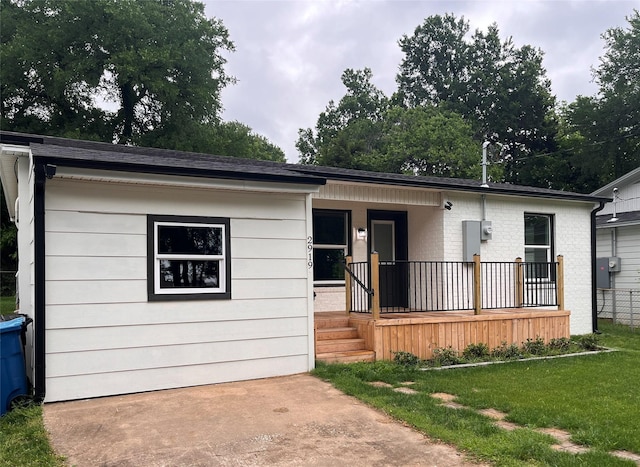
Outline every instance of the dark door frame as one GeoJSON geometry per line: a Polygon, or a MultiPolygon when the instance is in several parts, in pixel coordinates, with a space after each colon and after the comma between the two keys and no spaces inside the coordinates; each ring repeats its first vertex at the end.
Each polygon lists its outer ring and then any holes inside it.
{"type": "MultiPolygon", "coordinates": [[[[367,228],[371,235],[368,235],[367,244],[368,253],[367,257],[370,268],[371,261],[370,257],[372,252],[372,221],[383,220],[395,221],[395,259],[398,261],[404,261],[408,260],[408,217],[406,211],[377,210],[371,209],[367,209],[367,228]]],[[[408,304],[408,278],[406,272],[406,268],[403,264],[393,272],[394,280],[394,284],[384,284],[384,274],[380,274],[381,306],[391,306],[406,307],[408,304]],[[389,290],[394,290],[392,299],[389,290]]]]}

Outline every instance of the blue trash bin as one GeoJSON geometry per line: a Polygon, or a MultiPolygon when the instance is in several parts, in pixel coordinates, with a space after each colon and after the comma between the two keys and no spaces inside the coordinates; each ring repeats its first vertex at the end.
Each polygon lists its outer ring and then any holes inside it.
{"type": "Polygon", "coordinates": [[[20,317],[7,321],[0,321],[0,416],[5,414],[11,408],[11,404],[16,398],[28,396],[27,387],[27,381],[25,369],[25,361],[21,339],[21,334],[25,321],[25,317],[20,317]]]}

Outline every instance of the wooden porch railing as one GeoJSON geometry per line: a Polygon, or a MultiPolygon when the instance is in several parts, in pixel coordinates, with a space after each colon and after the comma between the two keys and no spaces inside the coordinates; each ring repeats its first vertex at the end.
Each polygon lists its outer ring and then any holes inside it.
{"type": "Polygon", "coordinates": [[[556,262],[524,262],[519,257],[513,262],[482,262],[479,255],[474,256],[474,262],[435,262],[415,261],[379,262],[378,254],[372,253],[370,262],[352,263],[352,257],[347,257],[345,266],[346,306],[347,313],[352,312],[371,313],[374,319],[379,319],[381,308],[388,312],[473,310],[475,314],[480,314],[482,309],[492,309],[555,306],[564,311],[564,273],[563,256],[558,256],[556,262]]]}

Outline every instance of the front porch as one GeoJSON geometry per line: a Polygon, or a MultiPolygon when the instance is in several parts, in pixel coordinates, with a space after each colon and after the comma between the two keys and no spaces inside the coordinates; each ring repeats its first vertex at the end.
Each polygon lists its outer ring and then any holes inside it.
{"type": "Polygon", "coordinates": [[[377,320],[371,314],[334,312],[315,313],[316,358],[323,361],[334,362],[392,360],[395,352],[401,351],[410,352],[422,359],[432,358],[434,349],[450,347],[461,352],[469,344],[486,343],[491,350],[505,342],[519,344],[529,339],[541,338],[547,343],[553,338],[570,337],[570,310],[559,310],[518,308],[483,310],[480,315],[468,310],[437,312],[400,312],[386,313],[382,310],[377,320]]]}
{"type": "Polygon", "coordinates": [[[553,338],[570,338],[570,311],[564,309],[564,269],[562,255],[554,263],[524,263],[519,257],[513,262],[483,263],[477,254],[472,262],[379,262],[378,255],[373,252],[368,263],[354,263],[348,257],[345,267],[345,312],[315,312],[315,347],[316,359],[329,362],[392,360],[395,352],[409,352],[422,359],[432,358],[434,349],[450,347],[461,352],[470,344],[486,344],[491,350],[504,343],[520,345],[528,339],[542,338],[546,344],[553,338]]]}

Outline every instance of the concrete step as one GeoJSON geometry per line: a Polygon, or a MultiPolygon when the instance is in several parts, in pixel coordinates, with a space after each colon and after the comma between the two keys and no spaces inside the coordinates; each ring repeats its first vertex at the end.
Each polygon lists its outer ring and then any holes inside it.
{"type": "Polygon", "coordinates": [[[337,327],[335,328],[323,328],[317,329],[317,340],[319,341],[323,340],[346,339],[351,339],[359,337],[356,327],[337,327]]]}
{"type": "Polygon", "coordinates": [[[316,354],[332,352],[339,352],[357,350],[364,350],[364,339],[356,338],[351,339],[339,339],[327,340],[323,341],[321,340],[317,341],[316,346],[316,354]]]}
{"type": "Polygon", "coordinates": [[[316,355],[316,360],[328,363],[342,363],[365,362],[371,362],[375,361],[375,352],[368,350],[358,350],[354,351],[334,352],[320,353],[316,355]]]}

